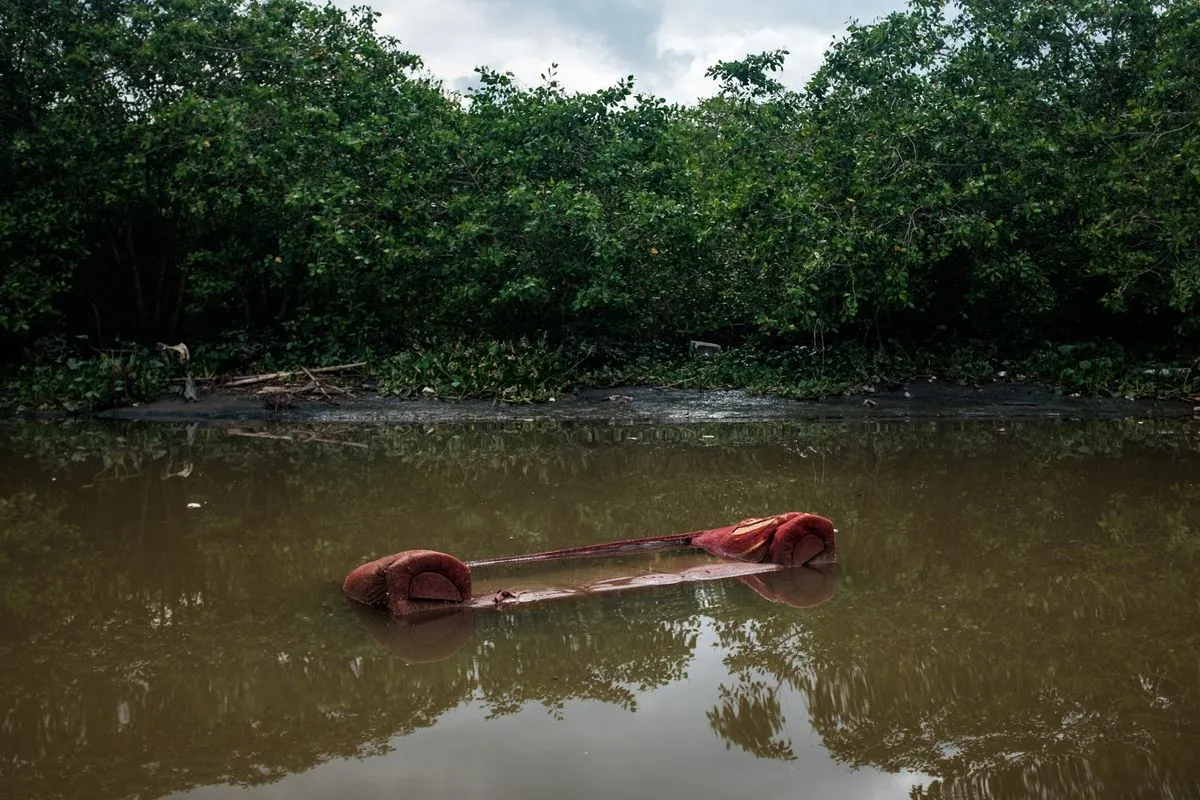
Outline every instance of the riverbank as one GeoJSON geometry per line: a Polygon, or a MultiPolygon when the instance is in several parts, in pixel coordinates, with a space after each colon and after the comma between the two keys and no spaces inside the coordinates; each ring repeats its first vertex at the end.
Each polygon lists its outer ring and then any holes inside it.
{"type": "Polygon", "coordinates": [[[720,421],[957,419],[1023,419],[1188,418],[1200,415],[1192,401],[1067,396],[1034,384],[993,383],[977,387],[948,384],[940,381],[919,381],[874,391],[812,400],[753,395],[743,390],[726,390],[629,387],[568,393],[540,403],[510,404],[479,400],[404,399],[373,394],[332,400],[299,398],[290,408],[268,408],[259,395],[216,392],[202,396],[198,403],[171,398],[94,414],[102,419],[166,422],[232,422],[426,424],[517,421],[690,423],[720,421]]]}
{"type": "Polygon", "coordinates": [[[129,351],[23,367],[5,382],[0,411],[25,416],[97,416],[101,418],[174,421],[395,422],[401,423],[547,420],[676,422],[730,420],[1065,417],[1069,418],[1190,417],[1200,405],[1200,386],[1192,360],[1131,355],[1112,344],[1058,346],[1007,359],[981,348],[904,351],[841,346],[814,351],[802,347],[770,354],[739,347],[689,355],[666,351],[584,363],[588,355],[542,345],[487,343],[480,345],[455,343],[382,357],[306,366],[294,361],[267,360],[241,369],[193,355],[183,345],[152,351],[129,351]]]}

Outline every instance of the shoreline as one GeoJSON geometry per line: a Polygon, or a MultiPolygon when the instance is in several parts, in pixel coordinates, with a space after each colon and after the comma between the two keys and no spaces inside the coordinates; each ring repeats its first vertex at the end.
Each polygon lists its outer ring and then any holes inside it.
{"type": "Polygon", "coordinates": [[[158,422],[253,422],[270,423],[445,424],[491,422],[559,422],[688,424],[703,422],[945,419],[1200,419],[1200,408],[1189,401],[1066,396],[1038,384],[992,383],[976,387],[921,380],[885,390],[808,401],[723,389],[686,389],[631,386],[569,393],[548,402],[513,404],[484,400],[405,399],[370,395],[335,400],[301,399],[293,409],[269,409],[258,395],[221,392],[203,395],[197,403],[178,398],[162,398],[148,403],[73,416],[103,420],[158,422]]]}

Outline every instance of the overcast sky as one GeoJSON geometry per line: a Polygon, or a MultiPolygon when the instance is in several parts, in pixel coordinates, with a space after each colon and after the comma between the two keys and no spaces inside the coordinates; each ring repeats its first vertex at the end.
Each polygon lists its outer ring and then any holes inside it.
{"type": "Polygon", "coordinates": [[[791,51],[782,81],[799,88],[818,65],[833,38],[842,34],[850,18],[865,23],[904,6],[903,0],[658,0],[334,0],[347,7],[367,3],[382,13],[381,30],[400,39],[405,49],[421,56],[430,70],[450,88],[464,88],[473,82],[473,69],[480,65],[514,73],[522,83],[533,84],[551,63],[558,63],[558,77],[569,89],[591,90],[609,86],[622,76],[635,75],[637,89],[683,103],[713,94],[714,83],[702,74],[714,62],[781,47],[791,51]]]}

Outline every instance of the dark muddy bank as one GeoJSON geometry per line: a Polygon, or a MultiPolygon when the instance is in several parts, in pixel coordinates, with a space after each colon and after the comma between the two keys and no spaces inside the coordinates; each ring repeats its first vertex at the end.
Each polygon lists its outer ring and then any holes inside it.
{"type": "Polygon", "coordinates": [[[1035,385],[993,384],[973,388],[921,381],[901,388],[813,401],[751,395],[741,390],[705,390],[634,387],[585,391],[556,398],[553,402],[515,405],[486,401],[409,400],[372,395],[336,401],[300,400],[293,409],[269,408],[258,395],[209,394],[192,404],[173,398],[97,414],[106,419],[161,421],[249,421],[375,423],[452,423],[498,421],[543,421],[688,423],[693,422],[839,419],[974,418],[1184,418],[1199,415],[1193,402],[1067,397],[1035,385]]]}

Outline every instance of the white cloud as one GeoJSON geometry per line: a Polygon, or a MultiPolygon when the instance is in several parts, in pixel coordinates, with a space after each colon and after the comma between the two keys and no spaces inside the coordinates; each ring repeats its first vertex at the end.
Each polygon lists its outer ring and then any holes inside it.
{"type": "MultiPolygon", "coordinates": [[[[843,32],[846,17],[875,17],[893,0],[844,0],[835,7],[778,0],[744,0],[733,5],[725,0],[625,0],[606,7],[603,13],[577,0],[374,0],[374,8],[382,14],[379,29],[400,39],[406,49],[421,56],[429,70],[453,89],[474,82],[476,65],[513,72],[524,85],[536,84],[552,63],[558,63],[557,78],[571,90],[589,91],[609,86],[633,73],[638,89],[686,104],[714,93],[716,86],[703,72],[714,63],[777,48],[790,50],[785,70],[778,76],[785,84],[799,89],[819,65],[833,37],[843,32]]],[[[335,0],[347,7],[362,0],[335,0]]]]}
{"type": "Polygon", "coordinates": [[[511,71],[524,84],[536,84],[552,64],[558,64],[557,77],[568,89],[586,91],[608,87],[630,72],[628,65],[622,65],[605,47],[601,37],[564,26],[544,13],[525,14],[520,20],[507,19],[494,7],[471,0],[378,0],[374,7],[382,13],[379,26],[382,32],[399,38],[404,48],[422,57],[428,69],[450,87],[475,78],[474,69],[478,66],[486,66],[502,72],[511,71]]]}
{"type": "Polygon", "coordinates": [[[688,102],[713,94],[715,83],[703,74],[708,67],[720,61],[742,58],[748,54],[784,48],[789,51],[784,70],[776,76],[786,85],[799,88],[820,65],[831,34],[802,26],[768,27],[738,31],[722,30],[714,26],[706,30],[695,30],[700,26],[686,24],[672,25],[666,24],[655,36],[658,53],[675,66],[653,77],[655,91],[673,100],[688,102]]]}

